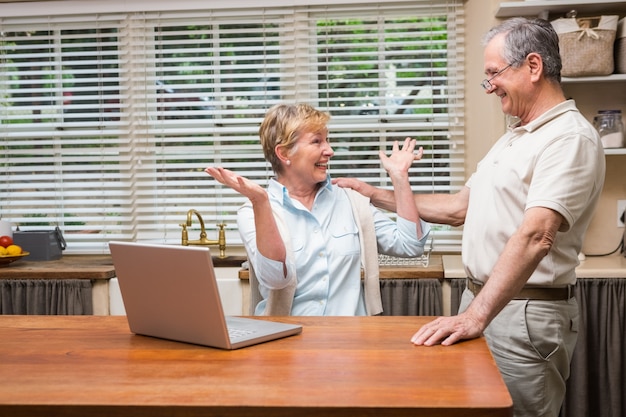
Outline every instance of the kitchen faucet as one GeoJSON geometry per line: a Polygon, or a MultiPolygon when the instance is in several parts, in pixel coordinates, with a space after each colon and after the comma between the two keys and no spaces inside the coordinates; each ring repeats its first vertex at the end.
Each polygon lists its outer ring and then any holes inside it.
{"type": "Polygon", "coordinates": [[[197,245],[202,246],[219,245],[219,258],[225,258],[226,243],[225,234],[225,224],[223,223],[217,225],[219,228],[217,240],[208,240],[204,222],[199,212],[194,209],[190,209],[187,213],[186,223],[179,224],[182,228],[182,246],[197,245]],[[200,235],[200,239],[189,241],[187,227],[191,226],[192,222],[192,214],[196,215],[200,223],[201,230],[200,235]]]}

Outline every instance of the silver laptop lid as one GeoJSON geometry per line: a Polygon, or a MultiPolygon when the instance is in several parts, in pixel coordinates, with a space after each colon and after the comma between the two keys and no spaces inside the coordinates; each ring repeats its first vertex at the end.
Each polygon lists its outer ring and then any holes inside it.
{"type": "Polygon", "coordinates": [[[235,341],[229,337],[227,322],[222,306],[210,250],[205,247],[193,247],[127,242],[110,242],[110,248],[130,328],[133,333],[226,349],[238,348],[299,333],[302,327],[297,325],[244,318],[238,318],[238,322],[247,322],[248,336],[235,341]]]}

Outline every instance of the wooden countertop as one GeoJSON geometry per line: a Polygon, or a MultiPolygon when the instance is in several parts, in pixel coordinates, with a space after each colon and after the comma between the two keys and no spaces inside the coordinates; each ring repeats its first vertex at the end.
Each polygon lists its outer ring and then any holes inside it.
{"type": "MultiPolygon", "coordinates": [[[[0,267],[0,279],[77,279],[104,280],[116,277],[111,255],[64,255],[61,259],[50,261],[28,261],[26,257],[16,262],[0,267]]],[[[246,260],[246,256],[229,256],[225,258],[220,258],[214,257],[213,261],[216,267],[240,267],[242,263],[246,260]]]]}
{"type": "Polygon", "coordinates": [[[75,416],[205,416],[264,417],[268,416],[349,417],[369,415],[418,417],[422,416],[443,417],[512,416],[512,401],[484,339],[480,338],[449,346],[417,347],[409,342],[411,335],[432,317],[282,317],[273,319],[303,324],[302,334],[233,351],[228,351],[130,334],[125,316],[0,316],[0,416],[33,417],[56,415],[75,416]]]}
{"type": "MultiPolygon", "coordinates": [[[[444,279],[444,273],[442,257],[443,256],[434,254],[429,257],[430,258],[428,266],[424,267],[420,265],[404,266],[380,266],[380,270],[379,273],[380,279],[408,279],[429,278],[444,279]]],[[[241,269],[238,273],[239,279],[244,280],[249,280],[249,269],[241,269]]]]}
{"type": "MultiPolygon", "coordinates": [[[[587,257],[582,261],[576,269],[577,278],[626,278],[626,257],[619,255],[609,255],[611,256],[593,257],[587,257]]],[[[445,272],[445,278],[467,278],[460,255],[443,255],[443,268],[445,272]]]]}
{"type": "MultiPolygon", "coordinates": [[[[110,279],[115,277],[115,272],[110,255],[64,255],[61,259],[53,261],[27,261],[26,258],[4,266],[0,266],[0,279],[110,279]]],[[[432,254],[428,267],[418,266],[380,266],[380,278],[384,279],[447,278],[466,278],[460,255],[444,255],[432,254]]],[[[612,255],[603,257],[587,257],[576,270],[579,278],[626,278],[626,257],[619,255],[612,255]]],[[[246,260],[246,256],[229,256],[223,259],[214,257],[214,266],[219,267],[239,267],[246,260]]],[[[241,268],[238,273],[240,279],[249,280],[249,271],[241,268]]]]}
{"type": "MultiPolygon", "coordinates": [[[[16,262],[0,267],[0,279],[110,279],[116,277],[111,255],[64,255],[61,259],[50,261],[29,261],[25,258],[16,262]]],[[[380,279],[394,278],[399,279],[431,278],[444,279],[442,256],[438,255],[431,255],[428,267],[419,266],[380,266],[380,279]]],[[[246,260],[246,256],[229,256],[225,258],[213,257],[215,267],[240,267],[246,260]]],[[[243,280],[249,280],[249,271],[242,268],[239,272],[239,278],[243,280]]]]}
{"type": "Polygon", "coordinates": [[[115,272],[110,255],[64,255],[61,259],[49,261],[29,261],[25,258],[6,266],[0,267],[0,279],[92,279],[96,280],[103,279],[109,279],[115,277],[115,272]]]}

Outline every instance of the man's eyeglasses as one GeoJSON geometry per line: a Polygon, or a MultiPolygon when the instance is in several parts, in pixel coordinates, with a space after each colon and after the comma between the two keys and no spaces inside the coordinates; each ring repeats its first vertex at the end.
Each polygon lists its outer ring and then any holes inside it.
{"type": "Polygon", "coordinates": [[[494,73],[489,79],[485,79],[481,82],[481,86],[486,90],[490,90],[494,87],[491,83],[491,81],[502,73],[506,70],[512,66],[512,64],[508,65],[502,69],[494,73]]]}

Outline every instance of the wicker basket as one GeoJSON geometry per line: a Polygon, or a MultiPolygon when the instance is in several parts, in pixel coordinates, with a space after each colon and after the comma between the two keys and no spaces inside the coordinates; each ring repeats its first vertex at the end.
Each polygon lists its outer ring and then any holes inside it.
{"type": "Polygon", "coordinates": [[[614,73],[614,47],[618,20],[619,16],[601,16],[590,18],[563,18],[555,20],[552,24],[559,36],[559,44],[562,62],[562,76],[569,77],[594,76],[608,75],[614,73]]]}
{"type": "Polygon", "coordinates": [[[621,74],[626,74],[626,18],[621,18],[623,19],[619,20],[615,44],[615,72],[621,74]]]}

